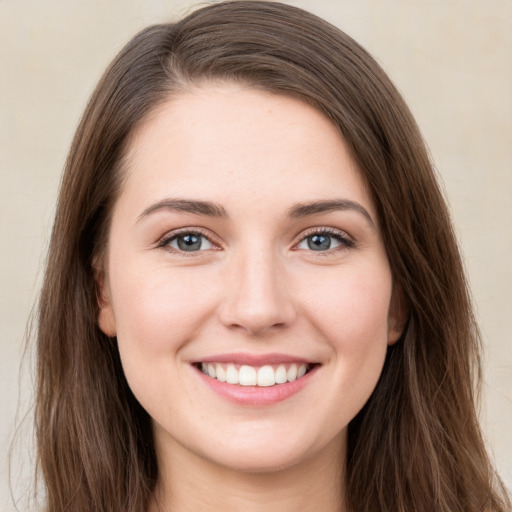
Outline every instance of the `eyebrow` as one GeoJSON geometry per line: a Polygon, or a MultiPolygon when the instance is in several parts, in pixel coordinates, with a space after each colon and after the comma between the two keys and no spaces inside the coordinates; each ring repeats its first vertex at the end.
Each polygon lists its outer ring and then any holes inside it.
{"type": "MultiPolygon", "coordinates": [[[[163,210],[174,211],[227,219],[229,216],[225,208],[218,204],[208,201],[171,198],[166,198],[151,205],[138,216],[137,223],[152,214],[163,210]]],[[[288,210],[288,216],[292,218],[302,218],[314,215],[336,211],[345,211],[349,210],[357,212],[364,216],[371,226],[375,225],[371,216],[367,210],[359,203],[348,199],[332,199],[303,203],[297,203],[288,210]]]]}
{"type": "Polygon", "coordinates": [[[228,218],[227,211],[222,206],[209,201],[193,200],[168,198],[157,202],[144,210],[138,217],[137,223],[153,213],[164,210],[172,211],[176,211],[213,217],[228,218]]]}
{"type": "Polygon", "coordinates": [[[351,200],[343,199],[335,199],[333,200],[328,200],[316,201],[308,203],[299,203],[295,205],[289,210],[288,215],[293,218],[300,218],[335,211],[345,211],[349,210],[357,212],[364,216],[371,226],[376,226],[369,212],[359,203],[351,200]]]}

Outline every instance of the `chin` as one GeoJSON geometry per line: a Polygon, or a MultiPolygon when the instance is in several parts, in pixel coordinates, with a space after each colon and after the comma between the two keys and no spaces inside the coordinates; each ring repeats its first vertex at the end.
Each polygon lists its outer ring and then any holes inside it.
{"type": "Polygon", "coordinates": [[[332,457],[333,451],[340,450],[340,460],[342,460],[341,454],[345,446],[345,432],[341,432],[340,435],[326,443],[326,439],[308,439],[308,435],[304,433],[294,435],[286,434],[270,437],[263,434],[259,440],[257,434],[250,437],[237,436],[237,442],[228,444],[223,447],[219,444],[215,445],[218,449],[212,451],[213,443],[203,452],[203,457],[215,464],[229,470],[250,474],[257,474],[274,473],[282,471],[299,469],[301,466],[309,468],[312,464],[318,463],[324,455],[332,457]]]}
{"type": "Polygon", "coordinates": [[[296,452],[294,453],[280,452],[276,453],[276,450],[269,449],[257,452],[251,451],[247,451],[242,454],[238,453],[231,456],[225,456],[212,461],[229,470],[250,474],[260,474],[273,473],[290,469],[300,464],[303,458],[302,456],[298,456],[296,452]]]}

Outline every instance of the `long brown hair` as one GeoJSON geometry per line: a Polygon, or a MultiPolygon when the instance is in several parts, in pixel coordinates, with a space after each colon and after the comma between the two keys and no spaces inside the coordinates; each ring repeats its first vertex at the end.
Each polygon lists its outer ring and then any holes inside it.
{"type": "Polygon", "coordinates": [[[410,315],[404,336],[389,350],[381,378],[371,398],[349,426],[346,499],[351,509],[358,512],[506,511],[510,505],[506,493],[489,462],[479,428],[475,406],[480,371],[478,330],[473,315],[460,257],[447,209],[417,126],[395,87],[371,56],[347,35],[315,16],[297,8],[273,2],[244,0],[214,4],[198,10],[179,22],[148,27],[133,38],[110,65],[93,94],[76,133],[65,168],[39,305],[36,422],[38,465],[47,488],[47,511],[100,512],[140,512],[146,509],[158,475],[149,416],[135,400],[125,380],[115,340],[107,338],[97,326],[98,307],[93,269],[93,257],[100,255],[108,236],[110,214],[122,184],[123,156],[136,127],[163,102],[196,84],[216,80],[244,83],[255,88],[296,97],[320,110],[338,127],[369,186],[375,202],[394,279],[410,315]]]}

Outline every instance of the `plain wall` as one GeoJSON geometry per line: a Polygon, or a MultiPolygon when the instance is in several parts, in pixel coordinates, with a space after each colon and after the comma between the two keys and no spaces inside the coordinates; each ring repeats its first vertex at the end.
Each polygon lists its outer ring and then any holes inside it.
{"type": "MultiPolygon", "coordinates": [[[[420,124],[443,182],[462,247],[484,337],[486,357],[482,420],[488,442],[505,483],[512,488],[512,339],[510,323],[512,315],[512,61],[512,0],[373,0],[304,0],[290,2],[319,14],[346,31],[371,51],[401,90],[420,124]]],[[[198,2],[151,0],[0,0],[0,375],[0,512],[14,510],[9,497],[7,452],[14,431],[19,389],[21,393],[21,415],[31,402],[30,365],[18,379],[25,326],[39,287],[60,176],[71,138],[89,94],[109,61],[137,30],[149,24],[173,19],[189,11],[198,2]]],[[[29,450],[30,424],[25,423],[15,459],[15,492],[24,499],[33,464],[29,450]]]]}

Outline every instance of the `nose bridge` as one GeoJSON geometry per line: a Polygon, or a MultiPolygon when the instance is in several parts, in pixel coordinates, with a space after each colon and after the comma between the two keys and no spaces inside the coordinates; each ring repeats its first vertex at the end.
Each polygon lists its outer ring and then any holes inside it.
{"type": "Polygon", "coordinates": [[[230,327],[239,327],[252,334],[259,334],[271,328],[282,327],[289,324],[293,319],[295,315],[292,298],[288,295],[283,266],[276,253],[271,247],[258,245],[258,247],[248,247],[234,256],[232,280],[223,307],[223,322],[230,327]]]}

